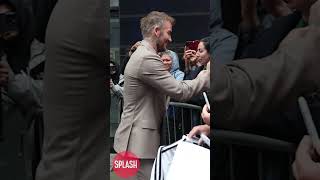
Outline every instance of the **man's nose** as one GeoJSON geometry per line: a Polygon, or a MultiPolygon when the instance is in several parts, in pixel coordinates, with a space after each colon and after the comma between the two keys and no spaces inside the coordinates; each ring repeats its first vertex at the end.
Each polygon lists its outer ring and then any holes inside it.
{"type": "Polygon", "coordinates": [[[168,39],[170,43],[172,42],[172,38],[170,36],[169,39],[168,39]]]}

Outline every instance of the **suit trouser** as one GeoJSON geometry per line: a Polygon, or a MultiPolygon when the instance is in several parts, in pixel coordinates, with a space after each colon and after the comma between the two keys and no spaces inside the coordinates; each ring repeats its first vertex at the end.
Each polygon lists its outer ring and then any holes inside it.
{"type": "Polygon", "coordinates": [[[46,33],[47,59],[45,67],[44,90],[44,135],[43,154],[42,159],[37,169],[36,180],[103,180],[107,179],[108,164],[108,148],[106,143],[109,132],[106,125],[108,115],[107,112],[107,92],[105,83],[107,68],[107,59],[109,51],[107,44],[108,35],[107,20],[107,1],[103,0],[60,0],[57,4],[51,16],[46,33]]]}

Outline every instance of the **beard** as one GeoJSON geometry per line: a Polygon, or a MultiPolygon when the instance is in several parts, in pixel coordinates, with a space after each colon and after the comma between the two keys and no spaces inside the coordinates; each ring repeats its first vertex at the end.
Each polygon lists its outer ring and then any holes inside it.
{"type": "Polygon", "coordinates": [[[162,39],[163,33],[164,32],[160,32],[160,34],[159,38],[157,38],[156,42],[157,52],[162,52],[166,50],[165,43],[162,39]]]}
{"type": "Polygon", "coordinates": [[[162,43],[160,39],[158,39],[156,43],[157,49],[158,54],[159,52],[163,52],[167,49],[166,48],[163,42],[162,43]]]}

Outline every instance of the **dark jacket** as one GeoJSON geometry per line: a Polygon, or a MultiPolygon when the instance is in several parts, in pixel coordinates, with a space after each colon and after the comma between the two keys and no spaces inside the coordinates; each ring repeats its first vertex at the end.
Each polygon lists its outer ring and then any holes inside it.
{"type": "Polygon", "coordinates": [[[295,28],[301,18],[301,14],[297,12],[295,12],[287,16],[281,17],[275,20],[270,28],[269,28],[258,34],[256,39],[250,44],[246,47],[243,50],[239,59],[248,58],[260,58],[265,57],[272,54],[278,47],[281,41],[288,35],[291,30],[295,28]]]}
{"type": "Polygon", "coordinates": [[[15,74],[16,73],[20,73],[22,69],[25,71],[30,59],[30,47],[32,42],[34,38],[36,38],[43,43],[47,24],[52,10],[57,0],[28,0],[24,1],[20,0],[8,0],[15,8],[16,10],[19,33],[18,37],[13,40],[6,42],[5,47],[5,53],[7,57],[8,62],[15,74]]]}
{"type": "MultiPolygon", "coordinates": [[[[319,72],[320,64],[320,54],[318,48],[320,45],[320,28],[311,26],[306,28],[300,28],[291,32],[281,43],[278,49],[271,55],[261,59],[245,59],[237,61],[227,65],[217,64],[213,63],[211,66],[211,94],[213,107],[213,115],[216,127],[239,130],[256,125],[262,125],[262,122],[257,121],[257,117],[267,116],[272,113],[284,110],[292,106],[296,103],[298,97],[312,93],[320,89],[320,76],[319,72]]],[[[273,119],[269,119],[269,124],[272,124],[273,119]]]]}

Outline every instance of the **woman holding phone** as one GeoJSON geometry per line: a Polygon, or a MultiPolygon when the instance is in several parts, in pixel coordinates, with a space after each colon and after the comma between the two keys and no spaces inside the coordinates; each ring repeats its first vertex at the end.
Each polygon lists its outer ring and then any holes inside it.
{"type": "MultiPolygon", "coordinates": [[[[185,61],[185,72],[186,74],[184,80],[191,80],[197,77],[197,76],[201,70],[205,69],[207,64],[211,61],[210,50],[210,45],[209,38],[202,38],[198,43],[197,48],[195,51],[193,47],[197,41],[193,41],[194,43],[189,46],[186,46],[185,49],[183,58],[185,61]]],[[[188,45],[187,42],[186,45],[188,45]]]]}

